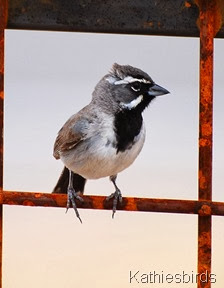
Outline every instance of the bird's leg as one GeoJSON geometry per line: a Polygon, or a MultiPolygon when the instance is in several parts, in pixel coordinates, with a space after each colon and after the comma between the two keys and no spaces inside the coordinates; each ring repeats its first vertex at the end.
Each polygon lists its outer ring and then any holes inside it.
{"type": "Polygon", "coordinates": [[[116,184],[116,181],[117,175],[114,175],[110,176],[110,179],[114,185],[115,189],[116,189],[114,193],[112,193],[109,197],[108,195],[107,200],[114,198],[113,199],[113,209],[112,218],[114,218],[114,214],[115,214],[118,202],[118,200],[121,204],[122,202],[122,195],[120,190],[116,184]]]}
{"type": "Polygon", "coordinates": [[[70,203],[71,203],[74,210],[76,214],[76,215],[82,224],[82,221],[79,214],[75,201],[75,199],[77,199],[82,202],[83,202],[83,200],[78,194],[73,187],[73,173],[70,169],[69,172],[69,182],[67,190],[67,203],[66,214],[70,207],[70,203]]]}

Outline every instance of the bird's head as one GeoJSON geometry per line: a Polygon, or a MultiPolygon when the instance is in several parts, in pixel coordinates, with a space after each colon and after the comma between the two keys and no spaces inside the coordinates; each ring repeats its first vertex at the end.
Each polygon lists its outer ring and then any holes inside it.
{"type": "Polygon", "coordinates": [[[110,73],[103,77],[96,87],[96,88],[93,94],[93,98],[102,100],[106,103],[110,105],[110,108],[115,107],[121,110],[138,110],[142,112],[156,96],[164,95],[169,93],[169,91],[162,87],[156,84],[148,74],[141,70],[137,68],[133,67],[129,65],[120,65],[116,63],[112,67],[110,73]]]}

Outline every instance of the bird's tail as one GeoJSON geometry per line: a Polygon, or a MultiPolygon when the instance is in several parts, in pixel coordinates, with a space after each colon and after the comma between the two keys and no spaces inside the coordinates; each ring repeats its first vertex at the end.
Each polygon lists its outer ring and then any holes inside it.
{"type": "MultiPolygon", "coordinates": [[[[63,194],[67,194],[67,192],[69,181],[69,170],[65,166],[59,178],[57,183],[52,192],[53,193],[63,194]]],[[[74,188],[76,192],[80,192],[83,194],[86,181],[86,179],[79,175],[74,173],[73,176],[73,188],[74,188]]]]}

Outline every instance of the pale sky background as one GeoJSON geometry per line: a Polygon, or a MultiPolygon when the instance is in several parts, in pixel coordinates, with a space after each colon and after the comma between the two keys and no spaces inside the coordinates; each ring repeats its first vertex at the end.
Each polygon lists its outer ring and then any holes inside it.
{"type": "MultiPolygon", "coordinates": [[[[63,167],[62,163],[54,159],[52,155],[53,144],[58,131],[67,119],[90,101],[92,92],[96,84],[110,69],[114,62],[133,65],[147,72],[156,83],[168,89],[172,93],[156,99],[144,113],[147,132],[147,139],[142,152],[134,164],[124,172],[120,173],[117,182],[124,196],[133,196],[155,198],[197,199],[198,123],[199,38],[185,38],[96,34],[20,31],[8,30],[6,34],[5,122],[4,190],[51,192],[63,167]]],[[[83,221],[82,226],[71,209],[66,215],[64,208],[44,208],[4,206],[4,231],[3,288],[27,288],[52,287],[56,288],[117,287],[127,288],[136,287],[149,287],[150,284],[129,283],[129,273],[140,270],[141,274],[153,271],[157,273],[172,274],[185,272],[190,274],[197,272],[197,215],[189,215],[134,212],[116,212],[115,219],[111,219],[111,211],[89,210],[79,210],[83,221]]],[[[223,90],[224,40],[215,40],[214,147],[213,200],[223,202],[224,120],[223,108],[224,104],[223,90]]],[[[213,217],[213,272],[216,276],[216,283],[212,287],[224,287],[223,263],[224,217],[213,217]]],[[[88,181],[85,194],[110,195],[113,191],[113,185],[106,179],[88,181]]],[[[196,288],[196,284],[165,284],[151,284],[155,288],[172,287],[196,288]]]]}

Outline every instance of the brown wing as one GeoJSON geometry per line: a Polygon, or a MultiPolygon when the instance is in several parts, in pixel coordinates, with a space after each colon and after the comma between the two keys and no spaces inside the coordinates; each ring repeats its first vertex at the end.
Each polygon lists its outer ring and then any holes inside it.
{"type": "Polygon", "coordinates": [[[71,149],[75,147],[78,143],[84,139],[85,139],[87,133],[89,121],[84,117],[83,113],[80,113],[73,115],[64,125],[59,132],[54,145],[54,150],[53,154],[56,159],[60,159],[60,152],[66,151],[71,149]]]}

